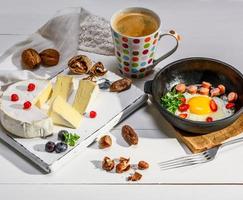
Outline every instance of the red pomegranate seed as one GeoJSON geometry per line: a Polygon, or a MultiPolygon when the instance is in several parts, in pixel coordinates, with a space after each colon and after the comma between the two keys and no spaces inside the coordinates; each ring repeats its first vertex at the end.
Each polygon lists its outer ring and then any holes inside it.
{"type": "Polygon", "coordinates": [[[18,95],[16,94],[12,94],[11,97],[11,101],[18,101],[19,99],[18,95]]]}
{"type": "Polygon", "coordinates": [[[179,111],[183,112],[188,110],[190,106],[188,105],[190,104],[182,104],[178,107],[179,111]]]}
{"type": "Polygon", "coordinates": [[[235,107],[235,104],[233,103],[227,103],[226,106],[227,109],[231,109],[235,107]]]}
{"type": "Polygon", "coordinates": [[[27,91],[31,91],[35,90],[35,84],[33,83],[29,83],[28,86],[27,91]]]}
{"type": "Polygon", "coordinates": [[[216,103],[213,99],[211,100],[210,101],[210,107],[213,112],[216,112],[218,108],[216,103]]]}
{"type": "Polygon", "coordinates": [[[213,118],[211,117],[207,117],[206,120],[208,122],[212,122],[213,120],[213,118]]]}
{"type": "Polygon", "coordinates": [[[94,111],[90,111],[89,115],[91,119],[92,118],[95,118],[97,115],[98,114],[94,111]]]}
{"type": "Polygon", "coordinates": [[[30,101],[26,101],[23,105],[23,109],[29,109],[31,106],[32,105],[30,101]]]}
{"type": "Polygon", "coordinates": [[[185,113],[181,113],[183,114],[179,114],[179,117],[184,118],[185,118],[189,115],[185,113]]]}

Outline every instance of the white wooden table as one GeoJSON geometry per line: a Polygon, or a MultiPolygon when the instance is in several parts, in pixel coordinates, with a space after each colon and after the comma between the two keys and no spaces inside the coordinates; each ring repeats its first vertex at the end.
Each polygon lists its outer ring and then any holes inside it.
{"type": "MultiPolygon", "coordinates": [[[[216,161],[207,165],[164,172],[159,172],[156,162],[167,159],[180,154],[185,154],[184,150],[174,137],[173,130],[170,125],[162,118],[153,106],[150,104],[135,113],[110,132],[115,142],[111,150],[99,150],[95,145],[79,156],[68,165],[54,174],[44,175],[27,161],[21,157],[0,141],[0,199],[65,199],[69,198],[76,199],[159,199],[242,199],[243,192],[242,188],[243,180],[242,164],[243,152],[242,144],[237,146],[226,149],[216,161]],[[120,176],[103,172],[97,166],[104,155],[117,156],[122,155],[131,156],[134,162],[140,159],[151,160],[151,169],[143,173],[145,178],[137,184],[128,184],[125,179],[128,174],[120,176]],[[139,134],[141,142],[138,148],[127,148],[120,138],[120,131],[122,124],[131,124],[139,134]]],[[[56,10],[67,7],[80,6],[108,19],[117,10],[124,7],[137,6],[147,7],[156,11],[161,17],[164,30],[175,29],[181,34],[182,38],[178,51],[160,64],[156,70],[177,59],[192,56],[201,56],[210,57],[222,60],[231,64],[243,72],[242,58],[243,54],[243,29],[242,25],[243,13],[243,0],[211,1],[203,0],[199,1],[139,0],[130,1],[94,0],[43,0],[39,1],[27,0],[10,0],[6,1],[0,0],[0,53],[15,43],[22,40],[37,29],[55,14],[56,10]]],[[[115,71],[115,58],[91,55],[103,61],[110,70],[115,71]]],[[[171,46],[170,42],[166,42],[158,50],[159,55],[171,46]]],[[[144,81],[152,79],[153,75],[142,80],[136,80],[135,84],[142,89],[144,81]]]]}

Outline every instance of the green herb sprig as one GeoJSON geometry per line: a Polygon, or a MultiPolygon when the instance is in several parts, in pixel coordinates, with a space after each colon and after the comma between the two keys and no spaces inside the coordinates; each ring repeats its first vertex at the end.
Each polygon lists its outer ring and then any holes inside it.
{"type": "Polygon", "coordinates": [[[69,133],[64,133],[64,138],[65,138],[64,142],[70,146],[75,146],[76,144],[76,143],[80,137],[80,136],[74,133],[75,134],[69,133]]]}
{"type": "Polygon", "coordinates": [[[167,92],[161,99],[161,105],[166,108],[169,112],[174,113],[175,113],[179,106],[182,102],[181,99],[185,97],[184,96],[182,93],[178,93],[175,91],[169,91],[171,92],[167,92]]]}

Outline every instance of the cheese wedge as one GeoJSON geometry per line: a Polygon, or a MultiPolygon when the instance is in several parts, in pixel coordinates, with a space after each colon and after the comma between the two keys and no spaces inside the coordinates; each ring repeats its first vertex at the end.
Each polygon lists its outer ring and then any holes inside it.
{"type": "Polygon", "coordinates": [[[96,96],[98,91],[98,87],[97,84],[91,81],[87,80],[80,80],[78,89],[76,93],[75,99],[73,105],[74,108],[81,114],[85,113],[85,112],[92,103],[94,100],[96,96]]]}
{"type": "Polygon", "coordinates": [[[48,99],[50,98],[52,90],[52,86],[50,82],[47,83],[49,84],[47,84],[45,89],[44,89],[38,97],[33,100],[33,103],[39,108],[43,107],[44,103],[47,102],[48,99]]]}
{"type": "Polygon", "coordinates": [[[59,96],[57,96],[53,101],[51,105],[48,113],[52,120],[54,124],[68,127],[73,128],[77,128],[80,126],[81,118],[82,120],[82,115],[77,111],[61,97],[59,96]]]}
{"type": "Polygon", "coordinates": [[[54,87],[53,85],[53,90],[49,104],[51,104],[54,99],[58,96],[62,97],[65,101],[67,100],[72,90],[73,82],[73,78],[72,76],[64,75],[58,75],[54,87]]]}

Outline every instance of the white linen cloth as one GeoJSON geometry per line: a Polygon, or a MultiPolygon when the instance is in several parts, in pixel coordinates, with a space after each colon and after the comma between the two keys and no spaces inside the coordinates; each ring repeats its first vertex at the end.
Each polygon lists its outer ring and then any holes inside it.
{"type": "Polygon", "coordinates": [[[77,54],[78,50],[88,51],[90,52],[107,55],[113,55],[113,47],[111,33],[109,26],[109,22],[103,18],[94,15],[82,8],[67,8],[57,12],[56,16],[51,19],[37,31],[29,36],[26,40],[16,44],[4,52],[0,57],[0,87],[15,81],[35,78],[44,79],[51,78],[62,71],[67,67],[67,63],[70,58],[77,54]],[[24,69],[21,63],[21,54],[23,50],[29,48],[33,48],[40,52],[47,48],[56,48],[60,53],[60,60],[57,66],[50,67],[39,66],[37,69],[29,70],[24,69]]]}

